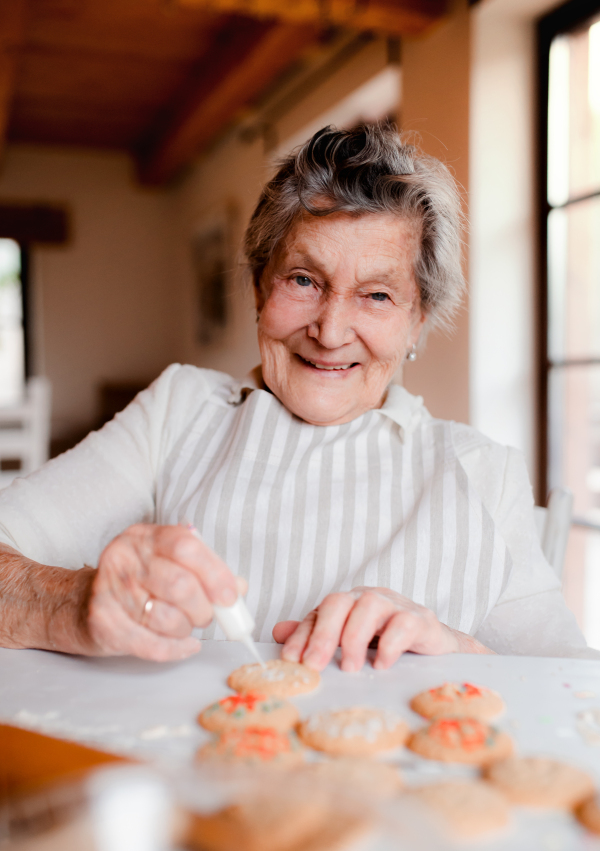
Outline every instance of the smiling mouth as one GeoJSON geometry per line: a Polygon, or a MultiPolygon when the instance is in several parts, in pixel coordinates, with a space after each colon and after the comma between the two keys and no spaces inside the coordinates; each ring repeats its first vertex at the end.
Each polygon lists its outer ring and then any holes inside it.
{"type": "Polygon", "coordinates": [[[341,364],[329,365],[313,362],[299,355],[296,356],[307,366],[320,370],[327,371],[345,371],[359,365],[357,362],[353,362],[345,364],[341,364]]]}

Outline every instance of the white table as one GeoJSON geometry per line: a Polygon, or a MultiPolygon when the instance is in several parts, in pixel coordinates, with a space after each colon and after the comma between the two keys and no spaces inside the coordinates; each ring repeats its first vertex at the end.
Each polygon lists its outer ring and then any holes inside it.
{"type": "MultiPolygon", "coordinates": [[[[41,651],[0,649],[0,720],[120,753],[157,760],[170,765],[191,763],[194,752],[208,735],[194,723],[200,709],[229,693],[225,680],[230,670],[251,660],[243,645],[227,642],[205,642],[201,654],[181,663],[155,664],[130,658],[94,659],[68,656],[41,651]]],[[[426,657],[407,654],[388,671],[380,672],[367,665],[360,673],[343,674],[335,661],[325,670],[319,690],[294,700],[303,715],[322,708],[363,704],[396,709],[414,729],[424,722],[408,709],[408,699],[418,692],[448,680],[469,681],[495,688],[504,696],[509,711],[498,723],[513,737],[522,754],[543,754],[569,760],[592,773],[600,789],[600,726],[597,745],[591,744],[595,732],[588,726],[587,739],[580,733],[581,714],[600,707],[600,662],[583,660],[461,655],[426,657]]],[[[553,851],[600,848],[600,843],[589,839],[565,816],[558,813],[545,816],[518,815],[519,831],[507,844],[486,843],[485,847],[553,851]]],[[[393,754],[409,783],[436,779],[446,773],[465,773],[470,770],[461,767],[447,768],[402,751],[393,754]]],[[[280,649],[274,644],[260,644],[259,649],[264,658],[276,658],[280,649]]]]}

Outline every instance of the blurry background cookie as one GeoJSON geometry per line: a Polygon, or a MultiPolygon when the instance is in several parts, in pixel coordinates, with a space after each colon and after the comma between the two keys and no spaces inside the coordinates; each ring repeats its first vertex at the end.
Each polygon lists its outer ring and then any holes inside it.
{"type": "Polygon", "coordinates": [[[392,749],[403,744],[409,734],[408,726],[399,716],[388,710],[362,707],[318,712],[299,724],[299,734],[304,743],[317,750],[336,755],[358,756],[374,754],[379,751],[392,749]]]}
{"type": "Polygon", "coordinates": [[[313,786],[321,786],[326,789],[340,790],[351,795],[366,794],[377,800],[393,797],[405,787],[399,772],[393,765],[375,760],[356,757],[339,757],[320,762],[310,763],[302,768],[302,772],[313,786]]]}
{"type": "Polygon", "coordinates": [[[505,797],[490,785],[480,781],[456,780],[431,784],[410,790],[409,795],[413,796],[439,816],[442,825],[458,837],[474,837],[505,828],[509,824],[510,816],[508,803],[505,797]]]}
{"type": "Polygon", "coordinates": [[[506,795],[509,800],[516,804],[539,807],[572,808],[591,796],[594,790],[593,781],[587,773],[573,766],[556,760],[540,757],[514,757],[488,767],[486,771],[486,778],[506,795]]]}
{"type": "Polygon", "coordinates": [[[426,718],[445,717],[468,717],[488,720],[496,717],[504,711],[505,707],[503,700],[497,692],[482,686],[477,686],[470,683],[444,683],[443,685],[423,692],[415,696],[410,703],[411,709],[426,718]]]}
{"type": "Polygon", "coordinates": [[[197,759],[217,759],[249,765],[274,765],[291,766],[301,763],[304,758],[304,750],[295,732],[282,732],[273,728],[257,727],[247,727],[243,728],[234,728],[215,737],[198,751],[197,759]]]}
{"type": "Polygon", "coordinates": [[[208,706],[198,717],[199,724],[206,729],[213,732],[221,732],[236,728],[251,726],[256,727],[269,727],[281,731],[289,730],[297,723],[299,716],[298,710],[290,703],[276,696],[268,696],[254,692],[248,692],[228,696],[208,706]]]}
{"type": "Polygon", "coordinates": [[[513,750],[512,741],[508,735],[476,719],[468,718],[440,718],[413,734],[409,739],[407,747],[422,756],[434,760],[482,765],[509,757],[513,750]]]}
{"type": "Polygon", "coordinates": [[[226,682],[234,690],[240,692],[257,692],[267,695],[276,695],[282,697],[291,697],[296,695],[313,691],[318,685],[320,681],[319,673],[299,663],[278,659],[267,661],[264,667],[257,663],[247,664],[233,671],[226,682]]]}
{"type": "Polygon", "coordinates": [[[586,800],[578,807],[576,813],[579,820],[585,827],[595,833],[600,834],[600,794],[586,800]]]}

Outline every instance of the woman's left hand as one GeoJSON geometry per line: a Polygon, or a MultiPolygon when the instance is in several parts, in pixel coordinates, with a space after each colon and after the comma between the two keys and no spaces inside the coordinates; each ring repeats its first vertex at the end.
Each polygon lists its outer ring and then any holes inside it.
{"type": "Polygon", "coordinates": [[[340,645],[342,650],[341,669],[348,672],[360,670],[365,661],[368,647],[374,637],[379,636],[374,668],[387,669],[406,651],[427,655],[437,655],[456,652],[471,653],[492,653],[489,649],[471,637],[439,622],[434,612],[389,589],[359,587],[349,592],[341,592],[328,595],[318,607],[307,615],[303,622],[287,621],[275,625],[273,636],[278,643],[284,643],[282,658],[294,662],[300,661],[317,670],[324,669],[340,645]]]}

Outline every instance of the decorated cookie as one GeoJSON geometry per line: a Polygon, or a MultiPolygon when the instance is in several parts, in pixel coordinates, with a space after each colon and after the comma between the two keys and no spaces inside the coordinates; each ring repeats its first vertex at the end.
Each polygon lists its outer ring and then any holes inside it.
{"type": "Polygon", "coordinates": [[[426,807],[439,816],[442,828],[446,828],[451,833],[461,838],[474,837],[505,828],[509,822],[509,805],[504,796],[491,786],[481,781],[456,780],[430,784],[410,791],[410,795],[415,797],[426,807]]]}
{"type": "Polygon", "coordinates": [[[600,835],[600,794],[588,799],[576,809],[576,814],[580,822],[591,831],[600,835]]]}
{"type": "Polygon", "coordinates": [[[340,757],[322,762],[311,763],[302,769],[304,773],[315,786],[322,786],[327,790],[333,790],[340,789],[351,794],[362,793],[367,793],[378,799],[394,797],[404,786],[399,771],[392,765],[374,760],[357,757],[340,757]]]}
{"type": "Polygon", "coordinates": [[[570,765],[556,760],[540,757],[513,757],[489,767],[486,771],[486,778],[500,790],[512,803],[536,807],[546,807],[569,808],[576,806],[591,796],[594,790],[593,782],[589,775],[583,771],[570,765]]]}
{"type": "Polygon", "coordinates": [[[262,693],[267,696],[274,695],[281,697],[291,697],[312,691],[317,687],[320,681],[320,675],[315,671],[301,664],[278,659],[267,661],[264,667],[257,663],[244,665],[232,672],[227,681],[228,685],[234,690],[241,693],[252,692],[262,693]]]}
{"type": "Polygon", "coordinates": [[[217,736],[198,751],[198,759],[216,759],[254,765],[263,765],[290,766],[301,763],[304,758],[304,750],[294,732],[282,732],[274,728],[260,727],[247,727],[243,728],[234,728],[217,736]]]}
{"type": "Polygon", "coordinates": [[[478,718],[482,720],[489,720],[501,714],[505,708],[503,700],[498,693],[482,686],[477,686],[470,683],[445,683],[441,686],[430,689],[415,696],[410,703],[411,709],[426,718],[447,717],[463,717],[478,718]]]}
{"type": "Polygon", "coordinates": [[[512,741],[508,735],[476,719],[468,718],[441,718],[435,720],[428,726],[418,731],[411,736],[407,744],[410,749],[422,756],[434,760],[482,765],[506,758],[512,754],[513,748],[512,741]]]}
{"type": "Polygon", "coordinates": [[[389,710],[359,707],[345,709],[319,712],[311,716],[299,725],[299,734],[304,743],[314,749],[334,755],[364,756],[401,746],[405,741],[409,732],[406,723],[394,713],[389,710]]]}
{"type": "Polygon", "coordinates": [[[210,705],[199,715],[198,721],[201,726],[212,732],[224,732],[228,730],[250,726],[255,727],[269,727],[281,731],[289,730],[298,722],[299,714],[295,706],[280,698],[273,696],[268,697],[255,692],[248,692],[241,694],[230,695],[217,702],[210,705]]]}

